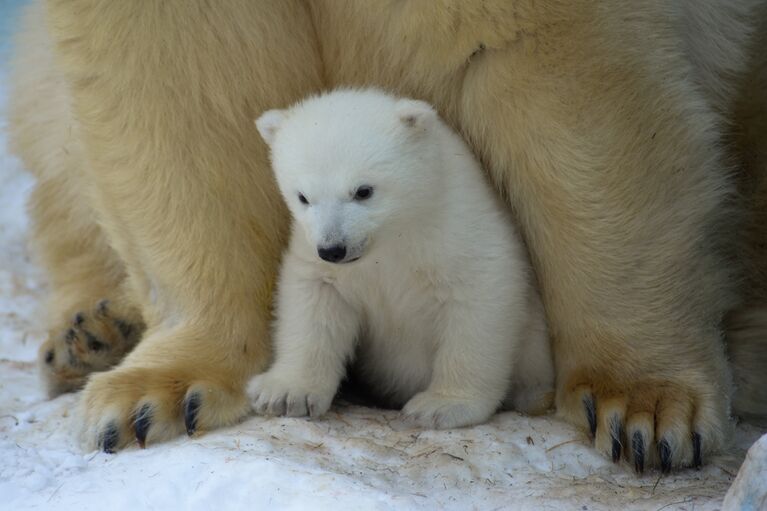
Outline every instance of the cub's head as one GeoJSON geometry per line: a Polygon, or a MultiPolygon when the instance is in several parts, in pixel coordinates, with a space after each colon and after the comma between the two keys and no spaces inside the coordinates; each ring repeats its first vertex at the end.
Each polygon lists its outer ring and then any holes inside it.
{"type": "Polygon", "coordinates": [[[286,110],[269,110],[255,122],[260,134],[270,147],[272,164],[281,191],[298,227],[302,228],[319,258],[332,263],[350,263],[362,257],[388,238],[394,239],[429,215],[429,205],[441,192],[439,175],[441,154],[437,137],[438,118],[431,106],[421,101],[394,98],[378,91],[361,91],[345,90],[310,98],[286,110]]]}

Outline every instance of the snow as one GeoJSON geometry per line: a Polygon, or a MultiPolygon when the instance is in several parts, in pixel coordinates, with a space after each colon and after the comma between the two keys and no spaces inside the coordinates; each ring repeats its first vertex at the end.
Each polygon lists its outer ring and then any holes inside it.
{"type": "MultiPolygon", "coordinates": [[[[45,337],[40,325],[46,288],[43,274],[31,259],[27,238],[29,226],[24,204],[34,182],[17,159],[8,155],[5,116],[0,116],[0,358],[0,511],[27,509],[127,510],[146,509],[397,509],[620,509],[719,509],[748,448],[764,431],[740,424],[731,454],[713,459],[701,471],[689,470],[665,476],[653,471],[639,478],[625,465],[614,465],[596,454],[585,435],[552,417],[530,418],[506,412],[479,427],[443,432],[403,430],[389,426],[397,413],[339,403],[323,420],[250,418],[239,425],[190,438],[181,438],[142,450],[134,447],[114,455],[82,451],[75,439],[77,394],[46,401],[34,367],[36,348],[45,337]]],[[[9,32],[18,1],[0,0],[0,113],[7,99],[5,88],[9,32]]],[[[764,479],[764,446],[760,464],[752,463],[742,486],[764,479]]]]}
{"type": "Polygon", "coordinates": [[[767,509],[767,435],[765,435],[750,448],[736,479],[725,497],[723,508],[728,511],[732,510],[757,511],[767,509]]]}

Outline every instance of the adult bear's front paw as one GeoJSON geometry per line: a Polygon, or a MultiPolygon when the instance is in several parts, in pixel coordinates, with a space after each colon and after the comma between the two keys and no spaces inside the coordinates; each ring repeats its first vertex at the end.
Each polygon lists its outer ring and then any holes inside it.
{"type": "Polygon", "coordinates": [[[140,446],[169,439],[185,432],[190,436],[197,432],[233,424],[245,416],[249,408],[244,392],[244,381],[234,376],[242,372],[235,368],[211,365],[205,362],[178,358],[171,362],[140,365],[129,360],[114,370],[93,375],[83,391],[81,403],[82,427],[82,441],[86,447],[99,449],[109,453],[134,443],[140,446]]]}
{"type": "MultiPolygon", "coordinates": [[[[142,448],[148,443],[163,441],[185,432],[191,436],[195,432],[233,424],[246,415],[248,408],[244,393],[232,386],[224,385],[203,377],[197,378],[179,368],[147,368],[126,367],[94,375],[84,390],[82,398],[83,430],[83,442],[87,447],[96,448],[111,453],[134,442],[142,448]]],[[[203,370],[199,374],[208,376],[203,370]]]]}
{"type": "Polygon", "coordinates": [[[674,468],[701,467],[706,456],[722,450],[731,430],[727,407],[728,399],[724,385],[717,385],[713,376],[708,377],[701,371],[686,369],[660,377],[648,375],[619,381],[601,376],[608,373],[595,370],[575,372],[560,389],[557,399],[559,413],[571,422],[587,428],[594,440],[596,449],[615,462],[626,459],[639,474],[647,468],[658,467],[667,472],[674,468]]]}

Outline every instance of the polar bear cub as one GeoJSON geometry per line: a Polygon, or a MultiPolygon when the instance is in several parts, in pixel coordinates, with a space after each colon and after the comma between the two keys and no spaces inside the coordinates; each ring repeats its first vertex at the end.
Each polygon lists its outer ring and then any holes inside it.
{"type": "Polygon", "coordinates": [[[271,149],[271,158],[277,181],[295,222],[279,279],[274,334],[275,358],[269,370],[250,381],[249,394],[256,414],[318,417],[327,411],[351,361],[356,375],[381,397],[403,409],[407,421],[424,427],[449,428],[483,423],[502,405],[529,413],[541,413],[552,404],[554,372],[544,314],[528,258],[504,204],[495,195],[466,143],[440,119],[430,105],[421,101],[396,98],[376,90],[341,90],[308,99],[286,110],[269,110],[256,121],[258,130],[271,149]]]}

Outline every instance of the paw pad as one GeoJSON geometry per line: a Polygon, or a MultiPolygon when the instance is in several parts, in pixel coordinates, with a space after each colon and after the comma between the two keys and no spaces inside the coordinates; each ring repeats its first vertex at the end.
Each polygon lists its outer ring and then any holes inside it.
{"type": "Polygon", "coordinates": [[[107,370],[120,362],[125,355],[135,346],[144,330],[144,325],[140,318],[128,319],[129,314],[121,315],[107,307],[108,301],[102,300],[93,310],[76,312],[58,334],[52,333],[49,339],[41,348],[40,357],[41,369],[46,380],[49,396],[54,397],[62,393],[77,390],[85,383],[88,375],[94,372],[107,370]]]}

